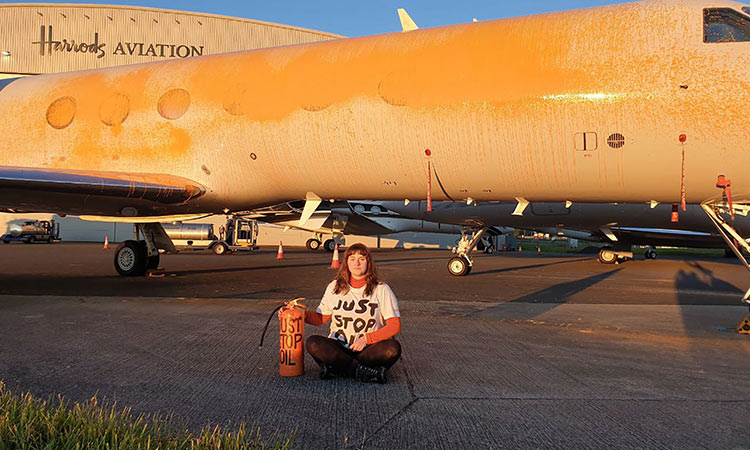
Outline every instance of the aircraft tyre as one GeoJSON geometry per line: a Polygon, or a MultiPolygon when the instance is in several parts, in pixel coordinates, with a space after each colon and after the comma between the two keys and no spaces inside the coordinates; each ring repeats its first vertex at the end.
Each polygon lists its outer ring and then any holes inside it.
{"type": "Polygon", "coordinates": [[[160,261],[160,256],[161,255],[157,254],[156,255],[148,257],[147,256],[146,270],[155,269],[157,269],[159,265],[160,261]]]}
{"type": "Polygon", "coordinates": [[[449,271],[451,275],[456,276],[464,276],[469,274],[471,270],[471,266],[466,258],[462,256],[457,256],[450,259],[447,266],[449,271]]]}
{"type": "Polygon", "coordinates": [[[145,242],[141,241],[127,240],[120,244],[117,248],[114,255],[114,264],[118,273],[123,276],[143,276],[147,268],[147,255],[145,242]]]}
{"type": "Polygon", "coordinates": [[[314,251],[319,249],[321,245],[321,242],[317,239],[311,238],[306,241],[306,249],[314,251]]]}
{"type": "Polygon", "coordinates": [[[655,250],[649,248],[649,249],[646,250],[644,255],[646,259],[656,259],[657,255],[655,250]]]}
{"type": "Polygon", "coordinates": [[[329,252],[333,252],[335,249],[336,242],[332,239],[327,239],[323,244],[325,250],[329,252]]]}
{"type": "Polygon", "coordinates": [[[606,247],[600,250],[598,256],[598,261],[603,264],[613,264],[617,261],[618,257],[616,252],[610,248],[606,247]]]}
{"type": "Polygon", "coordinates": [[[488,254],[492,254],[495,252],[495,248],[493,245],[489,245],[484,248],[484,253],[488,254]]]}
{"type": "Polygon", "coordinates": [[[228,253],[228,247],[225,243],[221,242],[217,242],[212,248],[212,251],[217,255],[223,255],[228,253]]]}

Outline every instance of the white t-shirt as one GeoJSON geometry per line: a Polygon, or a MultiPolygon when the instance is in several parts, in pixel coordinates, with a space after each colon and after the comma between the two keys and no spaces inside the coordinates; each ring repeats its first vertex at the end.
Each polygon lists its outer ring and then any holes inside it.
{"type": "Polygon", "coordinates": [[[349,347],[358,336],[363,336],[367,333],[377,330],[385,326],[387,319],[400,316],[397,300],[393,292],[387,284],[382,283],[375,287],[370,297],[366,297],[364,293],[366,286],[359,288],[349,287],[349,291],[345,294],[341,293],[337,294],[333,292],[336,284],[335,280],[328,285],[318,308],[316,312],[326,315],[331,315],[330,331],[328,337],[340,341],[349,347]]]}

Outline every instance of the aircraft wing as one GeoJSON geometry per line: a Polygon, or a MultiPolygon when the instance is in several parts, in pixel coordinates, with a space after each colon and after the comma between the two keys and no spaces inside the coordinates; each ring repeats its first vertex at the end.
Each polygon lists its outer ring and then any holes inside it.
{"type": "MultiPolygon", "coordinates": [[[[725,247],[723,240],[718,235],[706,232],[653,228],[621,227],[612,227],[611,231],[618,239],[637,245],[669,246],[697,248],[721,248],[725,247]]],[[[611,239],[599,230],[588,230],[564,228],[560,229],[543,228],[533,228],[534,231],[547,232],[551,235],[559,235],[586,241],[612,243],[611,239]]]]}
{"type": "MultiPolygon", "coordinates": [[[[283,225],[307,231],[330,233],[332,229],[348,234],[371,235],[381,235],[390,234],[395,232],[351,208],[351,202],[336,202],[332,204],[322,203],[319,208],[303,226],[299,225],[299,220],[302,212],[303,202],[289,202],[281,204],[255,210],[250,216],[261,221],[283,225]]],[[[367,202],[374,204],[378,202],[367,202]]]]}
{"type": "Polygon", "coordinates": [[[39,168],[0,166],[0,210],[11,212],[46,212],[66,214],[81,214],[124,217],[169,215],[195,212],[194,201],[205,193],[206,189],[198,183],[181,177],[164,174],[149,174],[117,172],[66,170],[39,168]]]}
{"type": "Polygon", "coordinates": [[[335,208],[332,209],[332,214],[347,218],[344,230],[346,234],[371,235],[385,235],[393,233],[394,231],[384,226],[353,210],[347,205],[347,207],[335,208]]]}

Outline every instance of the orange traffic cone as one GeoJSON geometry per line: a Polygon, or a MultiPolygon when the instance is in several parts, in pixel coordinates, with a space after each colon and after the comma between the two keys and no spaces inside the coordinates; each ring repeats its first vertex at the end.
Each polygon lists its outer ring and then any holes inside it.
{"type": "Polygon", "coordinates": [[[330,268],[333,269],[338,269],[340,264],[339,259],[339,250],[338,243],[336,243],[332,258],[332,260],[330,268]]]}
{"type": "Polygon", "coordinates": [[[542,247],[538,246],[537,251],[537,255],[541,255],[541,248],[542,247]]]}
{"type": "Polygon", "coordinates": [[[108,236],[105,236],[105,240],[104,242],[103,249],[109,249],[109,245],[108,236]]]}
{"type": "Polygon", "coordinates": [[[279,259],[284,259],[283,250],[283,244],[281,240],[278,248],[277,255],[276,259],[281,260],[279,259]]]}
{"type": "Polygon", "coordinates": [[[518,253],[522,253],[522,246],[523,245],[519,244],[518,251],[518,253]]]}

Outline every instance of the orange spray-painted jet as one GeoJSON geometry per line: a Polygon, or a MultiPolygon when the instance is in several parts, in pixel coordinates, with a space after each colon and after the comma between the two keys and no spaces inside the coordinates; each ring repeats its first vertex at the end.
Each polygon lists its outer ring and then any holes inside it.
{"type": "Polygon", "coordinates": [[[655,0],[597,8],[179,60],[0,81],[0,155],[0,208],[7,211],[40,211],[106,217],[138,223],[146,243],[128,241],[118,252],[120,274],[138,274],[157,263],[157,246],[169,248],[158,217],[241,211],[294,199],[308,199],[304,220],[322,199],[353,199],[517,200],[520,208],[533,201],[707,203],[712,214],[729,194],[737,206],[750,200],[750,181],[743,173],[750,165],[748,110],[750,99],[750,12],[739,3],[723,1],[655,0]]]}

